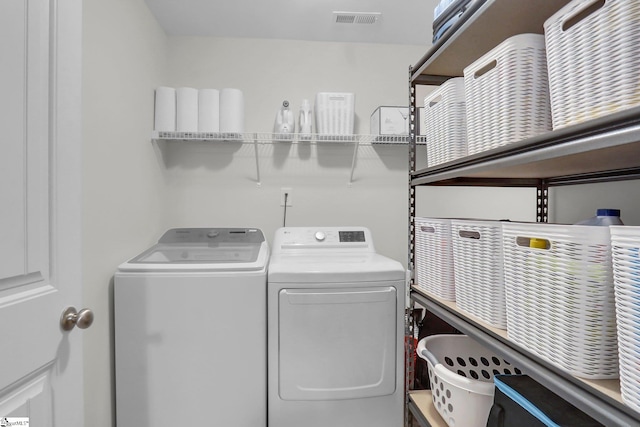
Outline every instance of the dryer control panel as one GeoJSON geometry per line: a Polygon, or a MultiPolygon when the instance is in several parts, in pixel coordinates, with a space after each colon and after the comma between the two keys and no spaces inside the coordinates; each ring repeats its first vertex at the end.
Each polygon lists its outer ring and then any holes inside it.
{"type": "Polygon", "coordinates": [[[361,227],[285,227],[277,230],[274,240],[274,253],[280,250],[297,249],[342,249],[375,252],[370,232],[367,228],[361,227]]]}

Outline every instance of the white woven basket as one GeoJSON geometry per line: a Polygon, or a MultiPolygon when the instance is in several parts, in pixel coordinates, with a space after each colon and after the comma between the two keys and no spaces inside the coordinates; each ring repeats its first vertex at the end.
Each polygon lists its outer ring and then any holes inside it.
{"type": "Polygon", "coordinates": [[[521,34],[508,39],[464,69],[467,124],[468,154],[471,155],[525,139],[551,130],[552,125],[549,98],[544,36],[535,34],[521,34]]]}
{"type": "Polygon", "coordinates": [[[485,427],[492,404],[495,388],[493,381],[494,375],[505,374],[521,374],[521,371],[465,335],[433,335],[420,340],[416,350],[419,357],[426,360],[428,367],[433,403],[438,412],[450,427],[485,427]]]}
{"type": "Polygon", "coordinates": [[[503,223],[504,261],[508,338],[544,359],[575,376],[593,379],[618,378],[618,362],[614,294],[611,256],[610,233],[608,227],[569,225],[503,223]]]}
{"type": "Polygon", "coordinates": [[[464,86],[464,78],[458,77],[447,81],[424,99],[424,121],[427,149],[427,163],[429,167],[448,162],[466,156],[467,152],[466,121],[464,86]]]}
{"type": "Polygon", "coordinates": [[[550,95],[554,130],[599,117],[640,104],[640,86],[638,77],[640,70],[640,3],[636,0],[605,0],[603,6],[599,8],[600,3],[593,0],[573,0],[546,21],[544,25],[545,30],[550,86],[550,95]]]}
{"type": "Polygon", "coordinates": [[[440,298],[450,301],[455,301],[455,289],[453,259],[451,239],[451,220],[447,219],[426,218],[416,217],[415,222],[416,256],[415,255],[417,287],[440,298]]]}
{"type": "Polygon", "coordinates": [[[502,224],[497,221],[485,221],[453,220],[451,224],[454,262],[455,293],[456,303],[458,308],[479,318],[492,326],[502,329],[507,329],[507,324],[502,252],[502,224]]]}
{"type": "Polygon", "coordinates": [[[611,231],[616,307],[616,315],[618,327],[618,339],[621,395],[624,402],[635,410],[640,412],[640,227],[612,226],[611,231]]]}

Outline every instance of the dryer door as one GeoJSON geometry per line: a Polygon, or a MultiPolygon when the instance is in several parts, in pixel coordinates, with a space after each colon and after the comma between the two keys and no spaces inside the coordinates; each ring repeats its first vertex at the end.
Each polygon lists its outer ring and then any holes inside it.
{"type": "Polygon", "coordinates": [[[398,315],[397,310],[397,292],[394,286],[379,287],[303,289],[282,289],[279,294],[279,393],[282,400],[326,400],[359,398],[388,395],[394,393],[396,385],[396,356],[398,315]]]}

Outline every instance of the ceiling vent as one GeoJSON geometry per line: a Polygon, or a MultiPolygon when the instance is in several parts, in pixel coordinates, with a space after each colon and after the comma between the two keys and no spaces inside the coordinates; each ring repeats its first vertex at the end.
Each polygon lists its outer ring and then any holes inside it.
{"type": "Polygon", "coordinates": [[[342,24],[374,24],[378,22],[381,18],[382,13],[376,12],[338,12],[334,11],[333,14],[335,18],[335,23],[342,24]]]}

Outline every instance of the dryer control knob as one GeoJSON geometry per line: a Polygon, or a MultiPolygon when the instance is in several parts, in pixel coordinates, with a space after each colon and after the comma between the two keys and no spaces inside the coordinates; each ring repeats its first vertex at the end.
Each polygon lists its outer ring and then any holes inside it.
{"type": "Polygon", "coordinates": [[[325,232],[319,231],[315,233],[315,239],[320,242],[324,241],[326,237],[326,234],[324,233],[325,232]]]}

